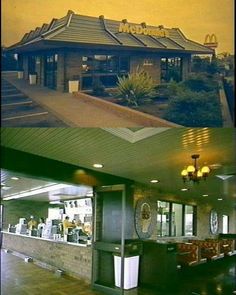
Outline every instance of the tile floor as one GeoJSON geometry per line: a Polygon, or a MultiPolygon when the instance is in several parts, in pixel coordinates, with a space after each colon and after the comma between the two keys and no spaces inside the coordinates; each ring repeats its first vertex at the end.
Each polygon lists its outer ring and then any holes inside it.
{"type": "MultiPolygon", "coordinates": [[[[15,256],[10,253],[5,253],[2,249],[1,254],[1,295],[88,295],[102,295],[103,293],[91,290],[90,286],[84,282],[67,276],[57,277],[55,274],[32,263],[27,263],[21,258],[15,256]]],[[[206,265],[202,265],[198,268],[193,268],[186,270],[181,270],[178,275],[178,282],[175,286],[171,279],[171,277],[166,290],[161,291],[154,288],[151,289],[139,288],[136,295],[227,295],[236,294],[236,256],[232,256],[218,261],[211,262],[206,265]],[[170,285],[172,290],[168,290],[170,285]]]]}

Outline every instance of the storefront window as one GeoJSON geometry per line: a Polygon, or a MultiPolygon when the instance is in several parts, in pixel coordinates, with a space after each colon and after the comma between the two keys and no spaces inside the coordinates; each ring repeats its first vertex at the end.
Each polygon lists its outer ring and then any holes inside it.
{"type": "Polygon", "coordinates": [[[56,54],[45,55],[45,86],[50,87],[48,88],[56,89],[57,83],[57,67],[58,55],[56,54]]]}
{"type": "Polygon", "coordinates": [[[194,218],[193,220],[194,214],[194,208],[195,207],[191,206],[186,205],[185,207],[185,211],[184,226],[184,235],[187,236],[192,236],[193,234],[193,224],[194,218]]]}
{"type": "Polygon", "coordinates": [[[223,234],[227,234],[228,233],[229,225],[229,216],[227,215],[223,215],[223,220],[222,218],[223,222],[222,227],[222,232],[223,234]]]}
{"type": "Polygon", "coordinates": [[[28,63],[28,67],[29,73],[35,73],[36,67],[36,57],[34,56],[29,56],[28,63]]]}
{"type": "Polygon", "coordinates": [[[171,230],[171,236],[181,236],[183,235],[182,230],[183,211],[183,205],[173,203],[172,206],[172,210],[171,217],[172,215],[171,230]]]}
{"type": "Polygon", "coordinates": [[[182,236],[192,236],[195,234],[194,223],[196,218],[195,211],[196,211],[194,206],[187,205],[161,201],[157,201],[157,236],[160,237],[171,236],[175,237],[182,236]]]}
{"type": "Polygon", "coordinates": [[[113,55],[95,55],[93,56],[83,56],[82,59],[82,69],[83,73],[93,73],[121,73],[128,72],[129,70],[129,61],[127,57],[121,57],[113,55]]]}
{"type": "Polygon", "coordinates": [[[182,59],[178,57],[173,57],[175,58],[161,58],[161,82],[169,82],[172,80],[178,82],[182,80],[182,59]]]}
{"type": "Polygon", "coordinates": [[[157,204],[157,236],[161,237],[164,236],[169,236],[169,227],[170,209],[170,203],[166,202],[158,201],[157,204]]]}

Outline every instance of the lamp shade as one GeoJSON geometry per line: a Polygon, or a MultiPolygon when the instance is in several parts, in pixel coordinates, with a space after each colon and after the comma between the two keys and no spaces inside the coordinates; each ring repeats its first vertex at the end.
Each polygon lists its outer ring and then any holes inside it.
{"type": "Polygon", "coordinates": [[[207,166],[203,166],[201,170],[202,174],[209,174],[210,170],[211,169],[207,166]]]}
{"type": "Polygon", "coordinates": [[[193,165],[189,165],[187,168],[187,172],[190,173],[190,174],[195,172],[195,167],[193,165]]]}
{"type": "Polygon", "coordinates": [[[186,177],[188,174],[188,172],[186,169],[182,170],[181,175],[181,176],[186,177]]]}

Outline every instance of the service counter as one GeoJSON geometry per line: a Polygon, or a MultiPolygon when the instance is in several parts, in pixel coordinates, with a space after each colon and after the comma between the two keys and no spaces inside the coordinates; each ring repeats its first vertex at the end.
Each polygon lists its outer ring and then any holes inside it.
{"type": "Polygon", "coordinates": [[[32,258],[52,267],[63,270],[67,274],[77,278],[81,278],[90,283],[91,281],[92,258],[92,254],[91,245],[77,243],[72,243],[63,241],[59,241],[30,236],[2,231],[2,248],[7,249],[32,257],[32,258]]]}

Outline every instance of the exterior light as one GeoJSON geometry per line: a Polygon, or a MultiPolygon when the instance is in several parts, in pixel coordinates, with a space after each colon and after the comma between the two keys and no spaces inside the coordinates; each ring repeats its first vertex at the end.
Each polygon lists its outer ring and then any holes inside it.
{"type": "Polygon", "coordinates": [[[200,156],[197,154],[195,154],[190,157],[194,160],[194,161],[193,165],[189,165],[187,168],[182,170],[181,175],[183,179],[184,182],[188,181],[192,181],[198,183],[202,179],[206,179],[210,172],[210,168],[207,166],[206,165],[201,168],[197,166],[197,160],[200,156]]]}
{"type": "Polygon", "coordinates": [[[105,166],[102,164],[97,163],[92,165],[94,166],[92,167],[97,168],[103,168],[105,166]]]}
{"type": "Polygon", "coordinates": [[[14,176],[10,178],[13,180],[19,180],[19,178],[18,177],[14,177],[14,176]]]}

